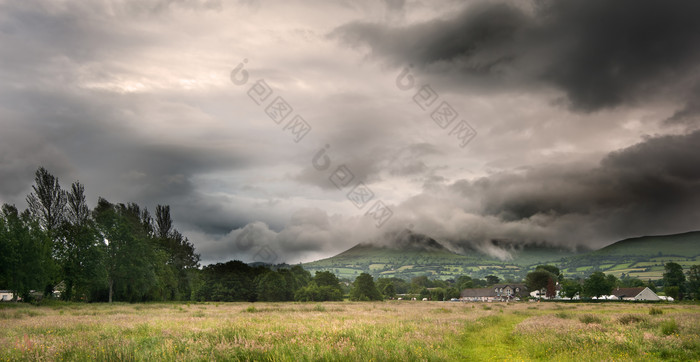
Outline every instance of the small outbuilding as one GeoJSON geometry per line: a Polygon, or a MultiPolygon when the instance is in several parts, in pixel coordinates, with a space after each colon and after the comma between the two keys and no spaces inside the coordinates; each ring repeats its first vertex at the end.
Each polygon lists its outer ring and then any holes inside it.
{"type": "Polygon", "coordinates": [[[14,294],[9,290],[0,290],[0,301],[12,301],[14,294]]]}

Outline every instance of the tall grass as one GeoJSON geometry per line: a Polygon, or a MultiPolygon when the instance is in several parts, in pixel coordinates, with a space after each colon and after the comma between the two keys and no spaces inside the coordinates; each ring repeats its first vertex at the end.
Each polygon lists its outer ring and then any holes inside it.
{"type": "Polygon", "coordinates": [[[549,302],[531,310],[526,303],[492,304],[488,310],[474,304],[431,302],[385,302],[367,303],[330,302],[326,303],[230,303],[186,305],[172,304],[81,304],[33,307],[24,306],[0,309],[0,360],[336,360],[652,360],[659,359],[700,360],[700,305],[680,305],[662,317],[638,315],[640,305],[621,304],[577,304],[573,309],[549,302]]]}

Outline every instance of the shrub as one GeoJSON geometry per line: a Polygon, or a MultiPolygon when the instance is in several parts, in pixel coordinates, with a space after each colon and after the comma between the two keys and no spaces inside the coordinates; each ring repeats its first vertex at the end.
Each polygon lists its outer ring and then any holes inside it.
{"type": "Polygon", "coordinates": [[[558,312],[554,315],[557,317],[563,319],[570,319],[571,317],[571,315],[569,313],[565,312],[558,312]]]}
{"type": "Polygon", "coordinates": [[[618,321],[622,324],[639,323],[647,320],[641,315],[635,314],[626,314],[620,317],[619,317],[618,321]]]}
{"type": "Polygon", "coordinates": [[[588,314],[587,314],[580,316],[579,319],[582,323],[590,324],[592,323],[596,323],[600,324],[602,321],[600,317],[594,315],[588,314]]]}
{"type": "Polygon", "coordinates": [[[253,313],[257,312],[257,308],[256,310],[255,306],[251,305],[252,306],[247,307],[245,311],[249,313],[253,313]]]}
{"type": "Polygon", "coordinates": [[[665,321],[661,324],[661,330],[662,334],[666,335],[670,335],[675,333],[678,332],[678,327],[676,322],[674,318],[669,320],[665,321]]]}
{"type": "Polygon", "coordinates": [[[654,307],[650,307],[649,312],[650,315],[659,315],[663,314],[663,310],[660,308],[654,307]]]}

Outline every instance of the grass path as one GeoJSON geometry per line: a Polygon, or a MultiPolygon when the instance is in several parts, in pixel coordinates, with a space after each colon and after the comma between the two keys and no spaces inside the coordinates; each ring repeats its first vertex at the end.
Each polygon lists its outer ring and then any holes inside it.
{"type": "Polygon", "coordinates": [[[454,357],[459,360],[480,361],[484,361],[505,360],[512,361],[522,356],[521,338],[520,338],[512,332],[518,324],[527,318],[527,315],[516,315],[510,314],[506,316],[501,313],[495,314],[482,317],[473,322],[468,322],[463,333],[459,338],[459,347],[457,353],[454,357]]]}

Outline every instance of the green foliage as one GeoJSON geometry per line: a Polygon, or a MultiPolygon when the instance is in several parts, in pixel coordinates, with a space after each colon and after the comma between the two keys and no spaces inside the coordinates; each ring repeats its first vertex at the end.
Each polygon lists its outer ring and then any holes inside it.
{"type": "Polygon", "coordinates": [[[546,288],[550,281],[558,279],[556,275],[549,271],[544,269],[536,269],[536,271],[528,273],[525,280],[525,283],[529,291],[541,290],[546,288]]]}
{"type": "Polygon", "coordinates": [[[688,283],[687,282],[688,291],[690,298],[696,300],[700,300],[700,265],[693,265],[688,269],[687,273],[687,277],[688,283]]]}
{"type": "Polygon", "coordinates": [[[654,307],[650,307],[649,310],[649,314],[652,315],[659,315],[663,314],[663,310],[660,308],[654,307]]]}
{"type": "Polygon", "coordinates": [[[613,280],[607,277],[604,273],[600,272],[594,272],[585,280],[582,288],[582,292],[583,296],[590,297],[599,297],[603,295],[610,295],[613,289],[614,285],[613,280]]]}
{"type": "Polygon", "coordinates": [[[284,277],[281,273],[273,271],[269,271],[258,278],[256,291],[257,293],[257,299],[261,301],[287,301],[292,299],[293,292],[290,285],[286,281],[284,277]]]}
{"type": "Polygon", "coordinates": [[[485,277],[486,281],[486,284],[489,286],[497,284],[502,280],[497,276],[493,275],[489,275],[485,277]]]}
{"type": "Polygon", "coordinates": [[[362,273],[354,280],[353,287],[350,292],[350,299],[354,301],[360,301],[381,300],[383,299],[381,294],[377,289],[372,276],[366,273],[362,273]]]}
{"type": "Polygon", "coordinates": [[[338,301],[342,300],[342,291],[339,279],[333,273],[326,271],[317,271],[313,279],[305,286],[298,288],[295,293],[294,299],[298,301],[338,301]]]}
{"type": "Polygon", "coordinates": [[[559,280],[563,277],[561,273],[559,268],[553,265],[538,265],[535,269],[535,271],[546,271],[550,273],[556,277],[558,281],[559,280]]]}
{"type": "Polygon", "coordinates": [[[267,269],[261,268],[254,268],[240,261],[231,261],[226,263],[220,263],[208,265],[203,268],[200,275],[201,281],[199,288],[195,292],[195,299],[202,301],[256,301],[256,287],[254,280],[267,269]]]}
{"type": "Polygon", "coordinates": [[[582,323],[589,324],[593,323],[600,324],[603,320],[598,316],[591,314],[584,314],[579,317],[579,319],[582,323]]]}
{"type": "Polygon", "coordinates": [[[643,315],[635,314],[624,314],[618,318],[618,322],[625,325],[633,323],[638,323],[647,321],[646,320],[646,319],[643,315]]]}
{"type": "Polygon", "coordinates": [[[582,286],[580,282],[575,280],[568,279],[564,279],[561,283],[561,292],[565,298],[572,298],[578,294],[582,292],[582,286]]]}
{"type": "Polygon", "coordinates": [[[664,293],[675,300],[680,300],[681,298],[681,294],[679,286],[668,286],[664,288],[664,293]]]}
{"type": "Polygon", "coordinates": [[[663,275],[664,290],[666,294],[675,297],[673,299],[682,300],[685,292],[685,281],[686,281],[682,266],[679,263],[670,262],[665,264],[665,271],[663,275]],[[673,295],[669,294],[673,292],[673,295]]]}
{"type": "Polygon", "coordinates": [[[676,319],[668,319],[670,320],[663,321],[660,326],[661,330],[662,335],[670,335],[674,334],[678,332],[678,326],[675,320],[676,319]]]}
{"type": "Polygon", "coordinates": [[[41,229],[36,221],[32,219],[29,213],[25,212],[20,215],[16,207],[4,204],[0,213],[0,267],[2,271],[0,279],[8,289],[13,291],[15,298],[19,296],[26,301],[31,301],[30,290],[42,290],[50,279],[54,265],[51,256],[51,242],[46,232],[41,229]]]}

